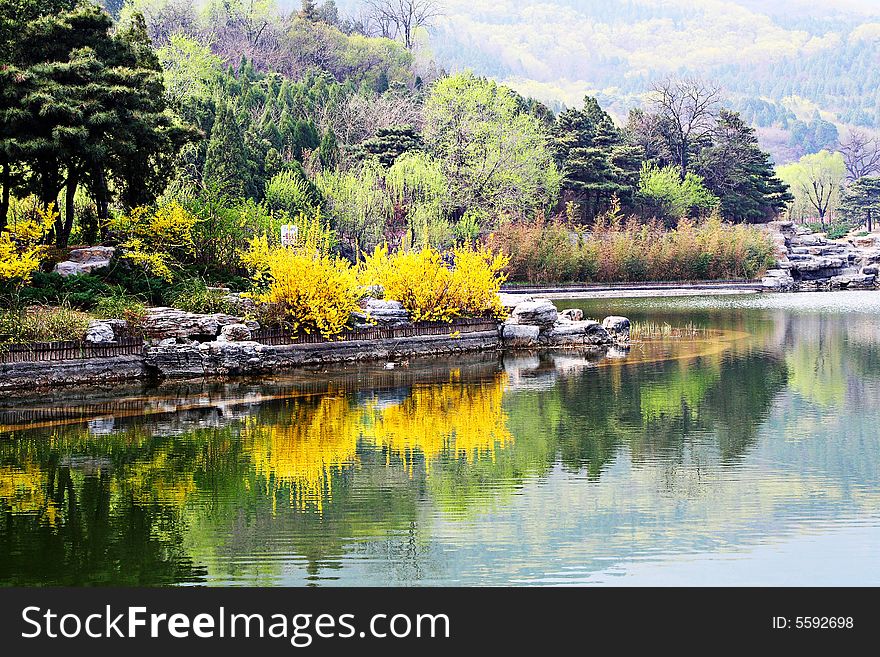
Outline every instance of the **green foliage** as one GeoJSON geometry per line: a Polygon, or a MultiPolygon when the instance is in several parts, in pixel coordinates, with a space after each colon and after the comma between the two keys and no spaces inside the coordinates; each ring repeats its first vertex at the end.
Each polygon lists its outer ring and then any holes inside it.
{"type": "Polygon", "coordinates": [[[659,167],[655,164],[646,162],[642,167],[639,179],[639,194],[647,214],[672,225],[679,219],[687,217],[697,217],[706,215],[718,206],[718,198],[708,190],[698,175],[688,172],[683,180],[680,179],[678,169],[674,166],[659,167]]]}
{"type": "Polygon", "coordinates": [[[719,114],[711,146],[703,148],[697,156],[694,169],[703,179],[707,188],[719,197],[719,206],[722,216],[731,221],[755,223],[771,219],[793,199],[786,184],[776,177],[769,155],[760,149],[754,129],[747,125],[737,113],[722,109],[719,114]]]}
{"type": "Polygon", "coordinates": [[[609,208],[614,198],[630,208],[638,185],[640,162],[643,154],[640,148],[627,144],[622,133],[614,124],[610,116],[601,109],[594,98],[586,96],[583,110],[570,109],[562,113],[552,128],[552,145],[558,163],[562,170],[562,190],[567,200],[576,202],[586,218],[591,219],[609,208]]]}
{"type": "Polygon", "coordinates": [[[73,308],[87,310],[93,309],[101,298],[111,294],[111,288],[99,274],[87,274],[65,277],[53,272],[49,273],[38,272],[34,274],[30,285],[20,290],[19,298],[22,303],[49,304],[56,305],[62,302],[67,302],[73,308]]]}
{"type": "Polygon", "coordinates": [[[56,341],[77,340],[83,339],[90,320],[90,316],[63,303],[58,306],[26,306],[18,303],[8,309],[0,310],[0,343],[15,344],[56,341]]]}
{"type": "Polygon", "coordinates": [[[222,313],[231,314],[235,313],[235,308],[224,299],[225,293],[221,291],[209,288],[205,281],[200,278],[190,278],[173,287],[168,297],[169,302],[172,307],[195,313],[222,313]]]}
{"type": "Polygon", "coordinates": [[[803,221],[816,218],[823,224],[828,216],[836,211],[840,203],[840,193],[846,174],[846,168],[842,154],[825,150],[803,157],[797,162],[778,167],[777,174],[782,181],[789,186],[793,197],[789,204],[789,217],[797,221],[803,221]]]}
{"type": "Polygon", "coordinates": [[[321,192],[309,179],[300,165],[295,163],[274,176],[266,183],[265,196],[266,204],[270,210],[284,212],[291,216],[295,216],[301,213],[311,213],[322,205],[321,192]]]}
{"type": "Polygon", "coordinates": [[[361,252],[375,247],[381,241],[385,225],[391,216],[392,211],[391,202],[383,187],[383,173],[379,164],[371,159],[348,171],[324,171],[316,176],[315,183],[325,199],[332,224],[351,249],[353,257],[357,258],[361,252]]]}
{"type": "Polygon", "coordinates": [[[110,295],[100,298],[95,306],[95,315],[101,318],[110,319],[122,319],[128,322],[130,330],[136,331],[142,324],[147,312],[145,304],[139,298],[128,295],[120,288],[115,288],[110,295]]]}
{"type": "MultiPolygon", "coordinates": [[[[847,220],[849,227],[858,226],[864,224],[869,232],[874,229],[874,222],[880,215],[880,178],[865,176],[851,183],[844,191],[842,195],[839,211],[840,216],[847,220]]],[[[829,228],[829,238],[832,233],[829,228]]]]}
{"type": "Polygon", "coordinates": [[[549,149],[542,125],[538,119],[520,111],[516,95],[507,88],[468,72],[443,78],[435,84],[425,103],[425,139],[428,146],[440,161],[443,172],[448,180],[452,206],[463,211],[471,207],[481,207],[493,214],[508,214],[519,215],[555,203],[560,185],[560,176],[549,149]]]}
{"type": "Polygon", "coordinates": [[[405,125],[380,128],[373,137],[364,141],[360,146],[365,152],[378,158],[381,164],[386,167],[392,166],[399,157],[407,153],[422,150],[424,146],[424,142],[420,133],[413,126],[405,125]]]}

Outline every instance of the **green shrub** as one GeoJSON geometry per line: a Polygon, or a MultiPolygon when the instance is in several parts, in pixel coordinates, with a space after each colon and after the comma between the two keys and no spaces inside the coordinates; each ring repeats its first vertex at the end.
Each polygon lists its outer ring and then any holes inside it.
{"type": "Polygon", "coordinates": [[[85,310],[91,310],[100,298],[110,293],[110,288],[104,281],[100,275],[91,274],[63,277],[56,273],[37,272],[33,276],[30,284],[17,292],[21,304],[58,304],[63,301],[74,308],[85,310]]]}
{"type": "Polygon", "coordinates": [[[0,310],[0,343],[27,343],[83,339],[86,330],[91,319],[89,315],[64,304],[57,306],[34,305],[28,306],[16,304],[12,309],[0,310]]]}
{"type": "Polygon", "coordinates": [[[114,294],[99,299],[95,309],[95,316],[106,319],[123,319],[127,321],[130,329],[136,330],[141,327],[147,311],[146,305],[140,299],[125,294],[123,290],[117,289],[114,294]]]}
{"type": "Polygon", "coordinates": [[[169,293],[169,301],[170,305],[181,310],[199,313],[224,313],[233,314],[235,309],[224,299],[225,293],[210,289],[204,281],[198,277],[181,282],[169,293]]]}

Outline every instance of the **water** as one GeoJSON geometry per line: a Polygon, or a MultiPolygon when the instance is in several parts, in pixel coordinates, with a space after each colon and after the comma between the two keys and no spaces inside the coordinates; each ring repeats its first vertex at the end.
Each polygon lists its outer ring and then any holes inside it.
{"type": "Polygon", "coordinates": [[[602,359],[576,352],[519,357],[465,356],[451,361],[413,361],[387,371],[379,365],[305,372],[260,381],[120,387],[0,399],[0,580],[1,584],[426,585],[880,584],[880,323],[880,293],[865,292],[559,302],[562,307],[583,307],[589,317],[620,313],[638,321],[699,329],[695,338],[652,340],[602,359]]]}

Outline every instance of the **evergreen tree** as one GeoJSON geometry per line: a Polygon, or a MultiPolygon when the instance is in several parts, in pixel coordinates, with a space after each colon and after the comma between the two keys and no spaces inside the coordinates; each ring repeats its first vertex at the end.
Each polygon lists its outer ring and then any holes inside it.
{"type": "Polygon", "coordinates": [[[786,186],[776,175],[768,154],[760,149],[754,128],[748,126],[737,112],[720,110],[712,144],[700,150],[691,169],[703,178],[708,188],[719,197],[722,216],[730,221],[755,223],[771,219],[793,199],[786,186]]]}
{"type": "Polygon", "coordinates": [[[215,190],[232,198],[244,198],[249,182],[248,173],[250,169],[247,146],[234,112],[226,103],[220,103],[209,141],[203,175],[203,185],[207,188],[215,190]]]}
{"type": "Polygon", "coordinates": [[[361,144],[361,148],[369,154],[376,156],[384,167],[391,167],[398,157],[408,152],[423,150],[424,144],[421,134],[413,126],[405,125],[379,129],[374,136],[361,144]]]}
{"type": "Polygon", "coordinates": [[[840,216],[846,220],[860,224],[864,224],[870,233],[874,228],[874,220],[880,216],[880,177],[862,177],[852,183],[843,191],[838,211],[840,216]]]}
{"type": "MultiPolygon", "coordinates": [[[[142,18],[136,14],[132,23],[111,34],[112,20],[102,9],[88,3],[65,11],[62,3],[54,3],[59,11],[50,15],[34,14],[9,43],[12,47],[2,68],[3,86],[0,109],[9,109],[11,101],[17,101],[14,112],[0,112],[4,138],[0,145],[5,172],[15,168],[24,191],[36,194],[44,205],[56,202],[61,189],[66,189],[63,215],[55,227],[55,239],[60,247],[67,243],[74,221],[74,199],[78,188],[85,182],[93,194],[101,220],[106,218],[110,197],[109,178],[113,179],[124,203],[148,198],[167,174],[168,156],[183,143],[189,133],[165,113],[163,80],[158,61],[150,48],[142,18]]],[[[1,33],[8,29],[9,19],[3,14],[1,33]]],[[[23,0],[18,3],[26,9],[30,4],[23,0]]]]}
{"type": "Polygon", "coordinates": [[[322,137],[319,148],[319,155],[322,166],[328,169],[332,169],[337,166],[339,159],[339,150],[335,133],[330,128],[322,137]]]}
{"type": "Polygon", "coordinates": [[[610,206],[616,196],[624,206],[631,206],[638,183],[638,176],[642,158],[641,149],[626,143],[620,131],[594,98],[586,96],[582,110],[568,109],[560,115],[552,130],[552,143],[557,161],[562,170],[563,178],[562,188],[565,199],[579,204],[584,218],[591,219],[610,206]]]}

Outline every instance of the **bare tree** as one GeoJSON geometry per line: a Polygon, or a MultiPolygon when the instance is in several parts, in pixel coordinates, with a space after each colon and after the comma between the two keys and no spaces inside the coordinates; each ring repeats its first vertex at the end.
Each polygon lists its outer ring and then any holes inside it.
{"type": "Polygon", "coordinates": [[[694,78],[673,79],[669,78],[654,85],[650,102],[651,108],[662,123],[666,143],[670,157],[678,168],[682,181],[687,173],[691,148],[697,143],[711,136],[716,125],[716,118],[721,98],[721,88],[694,78]]]}
{"type": "Polygon", "coordinates": [[[411,50],[415,33],[420,27],[429,27],[434,19],[442,15],[442,9],[439,3],[433,0],[366,0],[371,25],[381,36],[394,39],[401,37],[406,48],[411,50]]]}
{"type": "Polygon", "coordinates": [[[876,138],[870,136],[864,131],[853,129],[846,140],[841,143],[840,150],[843,156],[849,181],[854,181],[866,176],[874,175],[880,172],[880,144],[876,138]]]}

